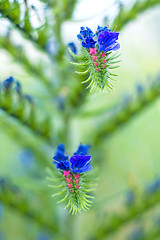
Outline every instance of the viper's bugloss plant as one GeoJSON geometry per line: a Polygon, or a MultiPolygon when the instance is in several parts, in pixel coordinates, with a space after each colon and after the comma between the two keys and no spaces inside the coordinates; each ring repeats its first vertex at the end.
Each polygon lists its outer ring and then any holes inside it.
{"type": "Polygon", "coordinates": [[[96,33],[93,33],[91,29],[87,27],[81,27],[80,34],[77,35],[77,38],[80,40],[82,47],[80,56],[75,55],[71,49],[69,48],[71,55],[80,62],[73,62],[75,65],[86,68],[84,70],[76,73],[81,74],[85,74],[89,76],[86,80],[81,83],[90,83],[86,88],[90,88],[90,91],[94,91],[98,89],[103,90],[108,89],[112,89],[113,85],[110,80],[116,80],[111,77],[117,76],[117,74],[112,74],[111,70],[118,67],[116,64],[120,61],[114,61],[120,55],[116,54],[112,54],[112,52],[117,50],[120,48],[120,44],[117,42],[119,34],[118,32],[112,31],[107,27],[102,27],[98,26],[96,33]]]}
{"type": "Polygon", "coordinates": [[[87,155],[90,147],[89,145],[80,144],[77,150],[70,159],[66,153],[64,144],[60,144],[57,146],[57,150],[53,158],[53,163],[57,169],[53,178],[53,174],[51,170],[49,170],[50,176],[48,179],[56,183],[48,186],[55,188],[60,188],[61,191],[52,195],[52,196],[63,195],[62,199],[58,203],[65,201],[67,201],[66,208],[70,207],[69,213],[75,214],[79,212],[88,210],[91,205],[92,201],[88,199],[95,198],[91,195],[88,195],[88,192],[91,192],[95,189],[91,188],[97,184],[93,183],[94,179],[92,179],[92,174],[88,173],[92,168],[91,163],[90,165],[91,160],[91,156],[87,155]]]}

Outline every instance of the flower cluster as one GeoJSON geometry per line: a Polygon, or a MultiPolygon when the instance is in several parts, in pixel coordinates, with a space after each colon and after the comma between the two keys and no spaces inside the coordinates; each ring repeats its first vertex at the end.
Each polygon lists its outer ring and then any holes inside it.
{"type": "Polygon", "coordinates": [[[146,192],[150,194],[154,193],[158,191],[160,191],[160,178],[156,178],[154,181],[147,185],[146,190],[146,192]]]}
{"type": "Polygon", "coordinates": [[[89,147],[91,146],[87,145],[80,144],[78,148],[71,157],[69,160],[69,156],[66,153],[64,144],[58,144],[56,152],[53,158],[53,164],[57,165],[55,167],[61,171],[57,172],[59,180],[62,184],[57,188],[63,188],[62,192],[53,195],[53,196],[63,194],[65,194],[64,198],[60,201],[58,202],[61,202],[67,199],[68,199],[68,203],[67,207],[70,206],[70,212],[75,213],[79,211],[80,213],[81,209],[86,210],[91,206],[90,203],[93,203],[87,198],[93,198],[93,197],[85,193],[94,190],[92,189],[88,189],[89,187],[94,185],[93,182],[90,186],[90,180],[85,173],[91,170],[92,168],[91,163],[90,165],[91,160],[91,156],[86,154],[88,154],[89,147]]]}
{"type": "Polygon", "coordinates": [[[96,48],[97,52],[105,52],[118,50],[120,48],[120,44],[117,42],[119,34],[119,33],[113,31],[113,32],[107,27],[102,27],[98,26],[97,29],[96,34],[94,34],[90,28],[86,27],[86,29],[83,27],[81,27],[80,34],[77,35],[78,39],[80,40],[83,47],[88,49],[92,48],[96,48]],[[96,36],[96,40],[92,39],[96,36]]]}
{"type": "Polygon", "coordinates": [[[113,65],[116,64],[120,61],[113,61],[119,56],[116,54],[111,54],[120,48],[120,44],[118,42],[119,33],[111,30],[106,26],[104,27],[98,26],[95,34],[90,28],[86,27],[81,27],[80,33],[77,36],[81,43],[82,47],[81,55],[79,56],[75,55],[73,51],[69,49],[70,54],[77,60],[80,62],[72,62],[72,64],[83,67],[84,71],[76,71],[76,73],[81,74],[87,74],[89,78],[81,83],[86,83],[90,82],[87,88],[90,88],[90,91],[94,91],[99,89],[104,90],[109,90],[113,88],[113,86],[110,82],[110,80],[117,80],[112,77],[118,75],[114,74],[110,70],[118,67],[113,65]]]}
{"type": "Polygon", "coordinates": [[[86,27],[86,29],[83,27],[81,27],[80,34],[77,35],[78,38],[81,42],[83,47],[89,49],[89,48],[93,48],[95,46],[96,42],[93,38],[95,35],[90,28],[86,27]]]}
{"type": "Polygon", "coordinates": [[[57,146],[57,150],[56,153],[53,158],[53,162],[56,166],[58,168],[61,170],[66,171],[70,171],[75,174],[76,173],[82,173],[88,171],[92,169],[92,167],[90,164],[91,160],[91,156],[86,155],[88,151],[89,147],[89,145],[85,146],[85,145],[80,144],[77,150],[74,154],[70,159],[70,162],[68,155],[67,156],[65,152],[65,148],[64,144],[60,144],[57,146]]]}

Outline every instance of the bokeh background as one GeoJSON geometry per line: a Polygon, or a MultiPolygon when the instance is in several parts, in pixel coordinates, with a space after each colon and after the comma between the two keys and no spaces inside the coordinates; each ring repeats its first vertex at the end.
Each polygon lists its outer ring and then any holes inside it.
{"type": "Polygon", "coordinates": [[[23,94],[29,95],[31,99],[27,104],[32,108],[36,116],[35,125],[29,124],[13,114],[14,109],[5,109],[0,103],[0,240],[27,240],[74,239],[78,240],[87,239],[113,239],[119,240],[160,239],[160,208],[159,204],[160,196],[160,150],[159,146],[160,126],[160,102],[159,98],[160,88],[160,1],[108,1],[104,0],[54,1],[6,1],[0,1],[0,77],[1,83],[7,78],[12,76],[21,83],[23,94]],[[62,205],[57,205],[57,199],[50,197],[53,191],[47,187],[46,172],[47,165],[53,168],[52,159],[56,146],[59,142],[65,142],[70,157],[80,143],[91,144],[92,166],[98,169],[97,174],[99,178],[93,206],[89,212],[70,217],[62,205]],[[114,83],[114,89],[110,92],[91,93],[81,85],[82,78],[75,74],[75,68],[68,63],[73,60],[67,50],[67,45],[73,41],[79,53],[80,45],[76,36],[79,32],[81,26],[87,26],[95,31],[98,25],[102,26],[109,25],[113,30],[116,24],[120,34],[119,41],[121,46],[120,51],[120,67],[114,71],[119,75],[114,83]],[[38,130],[48,125],[47,134],[38,130]],[[20,15],[16,12],[19,6],[20,15]]]}

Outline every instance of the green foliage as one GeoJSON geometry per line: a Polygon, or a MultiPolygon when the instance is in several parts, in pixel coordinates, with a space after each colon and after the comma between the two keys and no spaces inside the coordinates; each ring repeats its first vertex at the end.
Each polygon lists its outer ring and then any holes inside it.
{"type": "MultiPolygon", "coordinates": [[[[135,202],[128,207],[126,206],[122,213],[114,212],[113,211],[112,216],[109,216],[108,214],[104,217],[102,222],[100,222],[95,234],[96,237],[92,239],[102,239],[106,236],[108,236],[116,231],[117,231],[125,225],[128,224],[138,218],[144,214],[148,211],[154,208],[158,205],[159,205],[160,195],[160,191],[156,191],[156,192],[152,194],[148,194],[144,191],[143,193],[137,193],[135,202]]],[[[156,237],[158,232],[159,234],[158,225],[156,230],[156,228],[155,227],[155,231],[150,231],[152,232],[143,239],[149,239],[148,237],[155,234],[156,237]]]]}
{"type": "MultiPolygon", "coordinates": [[[[145,68],[152,63],[151,84],[146,83],[133,95],[127,93],[128,98],[119,98],[118,88],[111,95],[89,93],[88,88],[92,93],[98,89],[105,91],[112,89],[114,79],[117,75],[112,72],[117,67],[117,55],[107,53],[107,67],[101,73],[97,72],[91,56],[87,50],[80,55],[76,55],[69,49],[70,54],[68,56],[64,31],[67,22],[74,21],[72,17],[74,10],[78,5],[76,0],[37,1],[40,5],[39,9],[30,5],[28,0],[18,1],[0,0],[0,25],[5,19],[4,31],[0,36],[1,59],[0,110],[0,122],[1,158],[0,173],[5,177],[0,179],[0,202],[5,208],[6,213],[4,218],[0,216],[0,231],[4,229],[7,240],[28,240],[37,239],[37,233],[44,230],[56,240],[106,239],[129,240],[128,230],[134,230],[137,223],[144,227],[144,239],[159,239],[159,227],[154,222],[156,215],[153,210],[159,211],[159,202],[160,198],[159,191],[147,196],[146,192],[137,191],[136,200],[132,205],[128,206],[121,203],[122,194],[117,194],[123,187],[128,185],[127,179],[135,170],[130,158],[144,146],[139,147],[137,141],[141,133],[134,136],[129,130],[127,146],[123,149],[126,141],[122,144],[124,134],[118,133],[114,135],[116,140],[105,141],[107,137],[111,136],[121,125],[125,126],[129,122],[135,120],[139,113],[146,116],[143,110],[150,105],[155,111],[151,117],[153,121],[148,125],[155,138],[155,142],[149,139],[145,140],[151,145],[158,146],[158,140],[159,129],[153,126],[156,120],[155,116],[158,112],[158,100],[156,108],[152,103],[159,98],[160,90],[160,84],[159,77],[154,77],[157,73],[158,59],[154,59],[154,54],[148,57],[141,45],[139,55],[129,59],[125,62],[125,51],[130,44],[124,45],[122,36],[122,60],[124,52],[123,73],[121,79],[121,88],[128,90],[133,84],[131,77],[132,73],[139,81],[144,78],[142,66],[135,67],[134,63],[142,55],[145,68]],[[46,187],[49,181],[45,181],[45,170],[51,161],[56,144],[64,141],[70,153],[74,146],[80,143],[91,143],[94,166],[97,164],[101,171],[99,184],[93,196],[98,175],[91,172],[80,176],[79,188],[71,193],[62,172],[57,172],[53,167],[49,165],[48,176],[51,188],[46,187]],[[24,165],[18,170],[19,150],[30,149],[34,155],[34,167],[37,171],[32,171],[24,165]],[[5,88],[2,80],[12,75],[22,83],[24,91],[17,92],[15,82],[9,88],[5,88]],[[110,150],[116,149],[116,143],[121,149],[121,157],[117,151],[110,158],[110,150]],[[129,155],[125,164],[122,160],[126,151],[129,155]],[[55,47],[53,52],[48,48],[50,41],[55,47]],[[38,27],[33,24],[35,15],[38,20],[38,27]],[[128,150],[129,140],[131,141],[132,151],[128,150]],[[27,98],[25,92],[29,93],[33,98],[27,98]],[[153,220],[151,225],[149,219],[153,220]],[[111,198],[112,194],[116,196],[111,198]],[[68,62],[72,61],[72,65],[68,62]],[[117,159],[113,159],[118,155],[117,159]]],[[[128,22],[133,20],[142,12],[159,4],[160,0],[146,1],[137,1],[128,9],[121,4],[118,15],[113,21],[113,26],[117,25],[118,30],[123,28],[128,22]]],[[[150,179],[155,173],[159,176],[159,165],[153,161],[158,158],[154,150],[149,164],[149,173],[145,171],[146,159],[140,155],[138,169],[135,175],[135,185],[140,184],[144,186],[146,180],[150,179]],[[139,181],[141,168],[144,174],[143,182],[139,181]]],[[[136,47],[141,40],[137,32],[137,40],[131,50],[136,53],[136,47]]],[[[149,46],[152,48],[154,42],[149,46]]]]}
{"type": "Polygon", "coordinates": [[[141,1],[137,0],[129,11],[127,11],[124,7],[123,9],[123,4],[118,15],[114,21],[113,24],[113,26],[117,25],[118,26],[118,30],[122,28],[126,24],[136,18],[139,13],[141,13],[151,7],[153,7],[159,4],[160,4],[160,0],[154,0],[150,1],[150,0],[141,1]]]}
{"type": "Polygon", "coordinates": [[[147,106],[153,102],[158,96],[159,98],[160,90],[160,83],[159,74],[155,79],[154,78],[146,88],[142,86],[143,90],[140,94],[137,93],[132,96],[127,95],[126,98],[124,98],[116,105],[112,107],[109,111],[111,114],[109,118],[105,119],[103,119],[103,123],[97,128],[96,134],[94,140],[96,144],[99,140],[100,140],[106,137],[118,128],[128,122],[132,117],[140,112],[147,106]]]}
{"type": "Polygon", "coordinates": [[[33,208],[30,207],[30,203],[31,199],[27,198],[25,193],[20,190],[21,189],[11,183],[8,179],[0,177],[0,201],[1,201],[6,205],[12,209],[18,211],[19,214],[39,224],[40,226],[45,227],[50,231],[55,232],[57,232],[57,230],[56,226],[51,224],[47,219],[44,219],[44,214],[41,212],[36,211],[35,207],[33,208]]]}

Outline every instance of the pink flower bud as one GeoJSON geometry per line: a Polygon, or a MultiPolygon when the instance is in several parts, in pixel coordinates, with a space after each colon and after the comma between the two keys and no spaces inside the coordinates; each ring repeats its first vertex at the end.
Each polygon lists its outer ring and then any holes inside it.
{"type": "Polygon", "coordinates": [[[94,62],[95,65],[98,66],[98,62],[94,62]]]}
{"type": "Polygon", "coordinates": [[[93,60],[96,61],[97,59],[97,57],[96,56],[92,56],[93,60]]]}
{"type": "Polygon", "coordinates": [[[104,52],[103,54],[102,52],[101,57],[105,57],[106,56],[104,52]]]}
{"type": "Polygon", "coordinates": [[[106,63],[106,59],[104,59],[103,62],[106,63]]]}
{"type": "Polygon", "coordinates": [[[95,55],[96,51],[96,48],[90,48],[90,53],[91,55],[95,55]]]}
{"type": "Polygon", "coordinates": [[[73,186],[71,184],[67,184],[68,188],[71,188],[73,186]]]}
{"type": "Polygon", "coordinates": [[[75,178],[79,179],[77,178],[79,178],[79,174],[75,174],[75,178]]]}
{"type": "Polygon", "coordinates": [[[78,190],[79,186],[79,185],[77,185],[76,187],[78,190]]]}
{"type": "Polygon", "coordinates": [[[102,66],[105,68],[106,68],[106,65],[102,66]]]}
{"type": "Polygon", "coordinates": [[[70,171],[63,171],[64,177],[66,177],[70,176],[70,171]]]}
{"type": "Polygon", "coordinates": [[[68,183],[72,181],[71,180],[70,178],[66,178],[66,182],[68,183]]]}
{"type": "Polygon", "coordinates": [[[70,192],[73,192],[73,190],[70,190],[70,192]]]}
{"type": "Polygon", "coordinates": [[[97,69],[96,67],[96,71],[99,71],[98,67],[97,69]]]}
{"type": "Polygon", "coordinates": [[[79,179],[76,179],[75,182],[77,185],[79,181],[79,179]]]}

